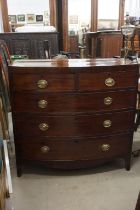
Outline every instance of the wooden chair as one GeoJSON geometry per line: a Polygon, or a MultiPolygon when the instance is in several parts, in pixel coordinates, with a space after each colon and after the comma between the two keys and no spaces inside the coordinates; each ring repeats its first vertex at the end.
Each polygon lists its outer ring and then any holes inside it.
{"type": "MultiPolygon", "coordinates": [[[[9,186],[12,190],[10,170],[9,161],[8,144],[9,143],[12,151],[12,143],[10,140],[9,129],[9,125],[8,114],[10,110],[9,91],[9,85],[7,71],[5,68],[5,65],[4,65],[2,56],[0,56],[0,123],[1,133],[0,138],[3,146],[3,175],[5,180],[6,178],[6,187],[4,191],[6,191],[6,196],[9,197],[10,195],[11,189],[9,192],[9,186]]],[[[1,210],[2,207],[0,205],[0,210],[1,210]]],[[[2,204],[3,205],[4,203],[4,199],[2,204]]],[[[5,198],[4,196],[3,198],[5,198]]]]}
{"type": "Polygon", "coordinates": [[[8,64],[12,63],[11,57],[9,51],[9,50],[7,46],[7,45],[4,40],[0,40],[0,54],[2,57],[4,64],[8,66],[8,64]]]}

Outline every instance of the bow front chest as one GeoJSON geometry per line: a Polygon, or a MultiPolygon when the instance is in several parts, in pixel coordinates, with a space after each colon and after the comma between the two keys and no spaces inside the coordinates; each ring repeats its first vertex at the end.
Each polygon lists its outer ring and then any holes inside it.
{"type": "Polygon", "coordinates": [[[133,139],[135,112],[137,91],[138,75],[138,65],[129,63],[129,61],[124,64],[121,60],[115,59],[73,59],[69,60],[31,60],[15,61],[9,68],[10,91],[13,122],[15,146],[16,150],[17,173],[20,177],[22,166],[32,161],[44,163],[47,167],[52,168],[67,169],[86,168],[94,166],[117,158],[121,158],[125,160],[125,167],[128,171],[130,168],[131,150],[133,139]]]}

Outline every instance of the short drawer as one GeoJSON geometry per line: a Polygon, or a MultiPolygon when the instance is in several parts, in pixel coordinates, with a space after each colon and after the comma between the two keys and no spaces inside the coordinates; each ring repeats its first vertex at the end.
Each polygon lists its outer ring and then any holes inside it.
{"type": "Polygon", "coordinates": [[[51,91],[57,92],[61,91],[65,92],[66,91],[73,91],[75,88],[75,78],[74,74],[47,74],[49,75],[43,74],[23,74],[25,75],[17,74],[13,74],[12,87],[14,91],[23,91],[21,90],[30,91],[48,92],[51,91]]]}
{"type": "Polygon", "coordinates": [[[129,90],[131,91],[113,91],[93,93],[71,94],[46,94],[42,93],[34,94],[28,94],[15,93],[14,98],[14,102],[13,111],[16,112],[27,112],[31,113],[35,112],[42,113],[55,113],[64,114],[76,112],[78,113],[81,112],[95,112],[112,110],[123,109],[135,108],[136,98],[136,92],[129,90]]]}
{"type": "Polygon", "coordinates": [[[87,160],[94,159],[111,158],[117,156],[117,157],[121,157],[127,155],[130,150],[131,146],[131,139],[129,134],[125,134],[121,135],[118,135],[99,138],[73,139],[66,140],[57,138],[56,140],[52,139],[38,139],[38,143],[35,139],[26,138],[26,140],[22,139],[21,138],[20,145],[19,144],[21,152],[20,155],[21,159],[38,160],[42,161],[49,160],[87,160]]]}
{"type": "Polygon", "coordinates": [[[57,137],[66,136],[68,137],[73,136],[92,136],[110,134],[133,130],[134,122],[134,111],[124,111],[122,112],[115,112],[103,114],[83,115],[78,115],[72,116],[74,115],[64,116],[47,116],[33,115],[27,114],[29,115],[24,115],[18,114],[14,116],[15,120],[14,127],[17,134],[21,136],[59,136],[57,137]]]}
{"type": "Polygon", "coordinates": [[[82,91],[87,91],[104,89],[106,90],[111,89],[126,88],[131,87],[135,88],[137,84],[137,71],[133,70],[129,70],[127,71],[104,72],[99,72],[92,74],[94,73],[81,73],[79,76],[79,90],[82,91]]]}

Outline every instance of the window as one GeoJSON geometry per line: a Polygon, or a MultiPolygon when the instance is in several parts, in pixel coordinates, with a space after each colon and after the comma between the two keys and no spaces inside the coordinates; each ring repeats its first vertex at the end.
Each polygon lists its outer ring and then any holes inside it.
{"type": "Polygon", "coordinates": [[[3,26],[2,13],[0,11],[0,33],[4,32],[3,31],[3,26]]]}
{"type": "Polygon", "coordinates": [[[104,30],[111,29],[115,30],[115,29],[117,30],[118,29],[119,15],[119,0],[98,0],[98,16],[97,29],[100,30],[104,30]]]}
{"type": "Polygon", "coordinates": [[[82,45],[82,40],[83,34],[85,31],[89,31],[90,30],[91,16],[91,0],[68,0],[68,32],[70,36],[73,35],[78,35],[80,45],[81,43],[82,45]]]}
{"type": "Polygon", "coordinates": [[[130,0],[125,0],[125,14],[127,13],[129,14],[131,19],[129,20],[131,20],[131,24],[138,25],[140,24],[140,0],[132,0],[134,1],[130,0]]]}
{"type": "Polygon", "coordinates": [[[128,12],[130,16],[136,16],[140,17],[140,0],[125,0],[125,15],[127,11],[128,12]]]}

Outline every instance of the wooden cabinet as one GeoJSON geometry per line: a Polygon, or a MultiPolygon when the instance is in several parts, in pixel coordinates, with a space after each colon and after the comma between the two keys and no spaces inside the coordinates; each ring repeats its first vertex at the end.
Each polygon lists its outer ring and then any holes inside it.
{"type": "Polygon", "coordinates": [[[56,32],[31,32],[21,33],[17,32],[19,33],[1,33],[0,35],[0,39],[5,41],[9,49],[11,55],[27,55],[29,59],[34,59],[38,58],[43,59],[47,57],[45,57],[44,42],[46,40],[48,40],[50,48],[50,52],[52,56],[53,56],[59,53],[59,46],[58,33],[56,32]]]}
{"type": "MultiPolygon", "coordinates": [[[[72,35],[70,36],[69,37],[69,51],[72,53],[78,54],[79,52],[79,50],[78,45],[79,47],[78,39],[78,35],[72,35]]],[[[74,54],[73,56],[75,56],[74,54]]]]}
{"type": "Polygon", "coordinates": [[[86,35],[86,45],[87,57],[91,57],[96,58],[96,57],[107,58],[113,58],[113,56],[119,56],[121,55],[122,41],[122,36],[120,31],[101,31],[97,32],[88,32],[86,35]]]}
{"type": "Polygon", "coordinates": [[[132,37],[130,39],[130,45],[132,52],[132,53],[134,56],[137,52],[139,58],[140,56],[140,28],[139,27],[135,27],[134,33],[132,37]]]}
{"type": "Polygon", "coordinates": [[[71,169],[80,168],[85,168],[92,167],[100,163],[110,161],[116,158],[121,158],[125,160],[125,166],[128,171],[130,169],[131,149],[133,137],[138,75],[138,64],[132,64],[128,61],[126,64],[122,64],[121,60],[113,59],[73,59],[64,61],[48,60],[43,62],[38,60],[30,61],[15,61],[9,68],[9,73],[14,134],[16,150],[17,172],[19,177],[21,174],[22,165],[31,161],[38,161],[44,163],[51,168],[71,169]]]}
{"type": "Polygon", "coordinates": [[[98,52],[99,57],[106,58],[112,58],[114,56],[120,56],[121,54],[122,41],[122,37],[121,33],[102,33],[98,40],[99,44],[98,46],[99,46],[98,52]]]}

